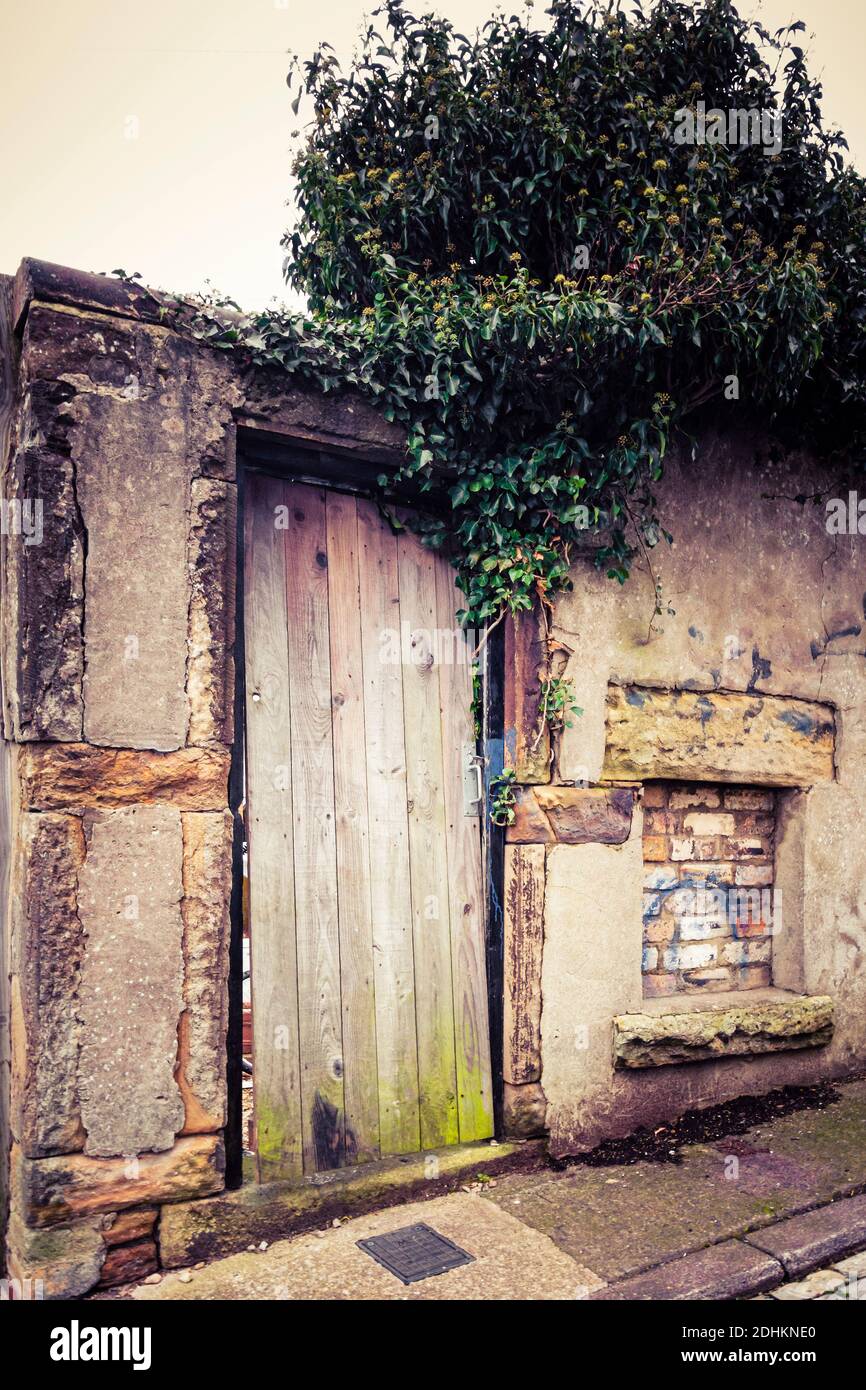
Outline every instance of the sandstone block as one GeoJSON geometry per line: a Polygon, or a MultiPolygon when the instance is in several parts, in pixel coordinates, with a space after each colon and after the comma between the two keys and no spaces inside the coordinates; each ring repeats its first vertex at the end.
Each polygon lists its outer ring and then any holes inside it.
{"type": "Polygon", "coordinates": [[[69,381],[43,380],[38,328],[35,320],[28,322],[22,347],[18,404],[13,436],[19,441],[5,472],[3,491],[6,501],[40,499],[42,510],[41,543],[4,545],[4,692],[8,723],[15,740],[80,739],[82,735],[83,617],[83,578],[86,538],[79,509],[77,470],[71,447],[70,403],[74,401],[76,390],[69,381]]]}
{"type": "MultiPolygon", "coordinates": [[[[32,1227],[50,1227],[82,1218],[149,1204],[177,1201],[214,1194],[222,1189],[224,1182],[224,1157],[222,1141],[218,1135],[182,1137],[170,1152],[144,1154],[128,1159],[101,1159],[78,1154],[41,1159],[27,1159],[13,1148],[13,1173],[20,1196],[20,1215],[32,1227]]],[[[102,1245],[102,1221],[97,1224],[102,1245]]]]}
{"type": "Polygon", "coordinates": [[[234,560],[236,512],[236,494],[234,485],[210,478],[194,478],[191,487],[191,522],[188,555],[190,594],[187,675],[186,686],[189,705],[189,743],[204,744],[214,741],[230,744],[232,740],[233,706],[233,665],[231,656],[234,628],[229,572],[234,560]]]}
{"type": "Polygon", "coordinates": [[[642,686],[609,686],[607,710],[607,741],[603,771],[604,778],[693,778],[699,769],[701,779],[713,782],[758,782],[768,785],[808,786],[834,778],[835,719],[832,707],[821,703],[767,695],[653,690],[642,686]]]}
{"type": "Polygon", "coordinates": [[[515,822],[507,829],[506,840],[512,843],[624,843],[630,832],[635,792],[622,788],[606,789],[551,785],[515,789],[515,822]]]}
{"type": "Polygon", "coordinates": [[[12,1094],[12,1128],[24,1151],[33,1156],[81,1148],[84,1138],[80,1115],[77,1070],[81,1033],[78,1004],[85,935],[77,909],[78,879],[85,856],[85,843],[79,818],[54,814],[22,814],[19,821],[19,850],[14,869],[12,919],[12,975],[11,990],[13,1051],[12,1094]]]}
{"type": "Polygon", "coordinates": [[[184,1133],[204,1133],[219,1129],[225,1124],[226,1098],[226,1052],[229,922],[232,864],[232,819],[229,811],[207,814],[185,814],[182,818],[183,840],[183,898],[182,902],[184,978],[183,992],[184,1008],[180,1021],[177,1078],[185,1106],[184,1133]]]}
{"type": "Polygon", "coordinates": [[[545,1133],[547,1103],[541,1084],[536,1082],[519,1085],[504,1084],[503,1123],[506,1134],[515,1138],[530,1138],[545,1133]]]}
{"type": "Polygon", "coordinates": [[[80,987],[81,1046],[78,1070],[82,1120],[87,1133],[85,1149],[89,1155],[104,1157],[170,1149],[183,1123],[184,1107],[174,1076],[183,979],[181,896],[182,835],[180,813],[172,807],[153,806],[95,812],[87,825],[87,857],[80,871],[79,912],[87,937],[80,987]]]}
{"type": "Polygon", "coordinates": [[[535,794],[539,807],[547,816],[557,840],[567,844],[598,843],[623,844],[630,834],[635,793],[627,789],[586,789],[573,787],[545,786],[536,788],[535,794]]]}
{"type": "Polygon", "coordinates": [[[76,810],[148,804],[164,801],[187,811],[223,810],[227,801],[230,751],[226,748],[187,748],[167,753],[105,748],[79,743],[29,744],[21,749],[20,768],[23,804],[33,810],[76,810]]]}
{"type": "Polygon", "coordinates": [[[536,799],[534,788],[514,786],[515,801],[514,812],[514,821],[506,829],[506,841],[515,844],[552,843],[555,839],[554,833],[548,818],[540,808],[536,799]]]}
{"type": "Polygon", "coordinates": [[[97,1284],[106,1253],[98,1218],[83,1220],[45,1230],[31,1230],[14,1210],[10,1216],[7,1238],[8,1270],[10,1278],[41,1282],[44,1298],[51,1300],[78,1299],[97,1284]]]}
{"type": "Polygon", "coordinates": [[[833,1001],[827,996],[793,996],[776,1000],[726,1002],[723,1007],[666,1013],[622,1015],[614,1019],[614,1054],[616,1068],[641,1068],[722,1057],[826,1045],[831,1039],[833,1027],[833,1001]]]}
{"type": "Polygon", "coordinates": [[[186,743],[188,710],[185,687],[190,590],[187,565],[190,471],[186,411],[179,399],[175,410],[169,397],[178,395],[179,384],[163,382],[162,388],[130,400],[85,390],[73,402],[80,512],[88,539],[84,679],[84,732],[87,743],[171,751],[186,743]]]}

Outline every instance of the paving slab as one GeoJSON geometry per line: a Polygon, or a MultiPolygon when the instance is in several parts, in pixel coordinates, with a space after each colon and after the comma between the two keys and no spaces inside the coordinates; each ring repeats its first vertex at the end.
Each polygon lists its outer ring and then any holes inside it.
{"type": "MultiPolygon", "coordinates": [[[[737,1238],[866,1186],[866,1082],[854,1082],[839,1086],[840,1100],[823,1111],[803,1110],[762,1124],[730,1138],[684,1147],[680,1163],[662,1164],[646,1162],[610,1167],[571,1166],[559,1174],[550,1170],[502,1178],[488,1198],[549,1236],[559,1247],[609,1281],[634,1276],[654,1266],[733,1238],[737,1238]]],[[[812,1268],[820,1259],[820,1254],[806,1266],[812,1268]]]]}
{"type": "Polygon", "coordinates": [[[733,1240],[715,1245],[680,1259],[671,1261],[633,1278],[620,1281],[592,1294],[590,1300],[625,1301],[724,1300],[760,1293],[777,1285],[784,1275],[782,1267],[775,1259],[739,1241],[733,1240]]]}
{"type": "Polygon", "coordinates": [[[866,1195],[841,1199],[811,1212],[782,1221],[746,1237],[748,1243],[774,1256],[783,1266],[788,1276],[797,1276],[818,1265],[830,1263],[847,1256],[866,1245],[866,1195]]]}
{"type": "Polygon", "coordinates": [[[139,1285],[128,1295],[137,1300],[353,1300],[433,1301],[464,1300],[581,1300],[603,1286],[603,1280],[561,1250],[545,1236],[477,1195],[456,1193],[446,1197],[405,1205],[348,1221],[319,1235],[307,1234],[273,1244],[264,1251],[249,1252],[220,1259],[202,1269],[167,1273],[159,1285],[139,1285]],[[357,1241],[417,1223],[426,1223],[474,1257],[471,1263],[407,1286],[357,1246],[357,1241]]]}
{"type": "Polygon", "coordinates": [[[766,1218],[763,1200],[724,1179],[722,1162],[712,1150],[703,1146],[692,1146],[679,1164],[639,1164],[606,1168],[575,1167],[549,1181],[534,1181],[532,1175],[501,1180],[489,1199],[545,1233],[576,1260],[596,1270],[607,1280],[619,1279],[741,1233],[766,1218]]]}

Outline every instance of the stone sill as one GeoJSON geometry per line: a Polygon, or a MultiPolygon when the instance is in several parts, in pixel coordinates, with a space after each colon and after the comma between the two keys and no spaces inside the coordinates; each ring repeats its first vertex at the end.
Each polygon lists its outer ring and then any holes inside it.
{"type": "Polygon", "coordinates": [[[771,987],[763,990],[722,992],[711,996],[689,996],[673,1001],[669,998],[646,1000],[642,1011],[614,1017],[614,1065],[617,1070],[645,1068],[822,1046],[830,1042],[833,1031],[833,1000],[828,996],[806,996],[771,987]]]}

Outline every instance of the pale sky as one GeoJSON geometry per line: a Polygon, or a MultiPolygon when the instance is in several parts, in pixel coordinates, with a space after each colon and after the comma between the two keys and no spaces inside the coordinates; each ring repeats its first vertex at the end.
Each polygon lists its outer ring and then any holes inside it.
{"type": "MultiPolygon", "coordinates": [[[[364,15],[376,6],[359,0],[152,0],[0,0],[0,164],[3,206],[0,218],[0,271],[12,273],[26,254],[88,271],[137,270],[153,286],[182,291],[200,289],[206,279],[250,310],[283,295],[280,238],[289,220],[291,131],[297,127],[285,81],[290,49],[305,56],[324,38],[349,59],[364,15]]],[[[866,0],[743,0],[743,13],[757,12],[771,30],[800,17],[807,23],[805,42],[825,85],[824,114],[846,130],[855,164],[866,166],[866,0]]],[[[454,20],[463,32],[473,31],[498,5],[492,0],[416,0],[415,12],[432,9],[454,20]]]]}

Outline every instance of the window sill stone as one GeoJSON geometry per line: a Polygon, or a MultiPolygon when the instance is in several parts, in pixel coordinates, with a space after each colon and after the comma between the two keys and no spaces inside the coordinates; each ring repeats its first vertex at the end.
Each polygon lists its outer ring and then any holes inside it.
{"type": "Polygon", "coordinates": [[[616,1069],[637,1069],[827,1045],[833,1034],[833,999],[828,996],[804,996],[773,988],[752,992],[738,991],[710,996],[645,1001],[645,1010],[614,1017],[614,1064],[616,1069]]]}

